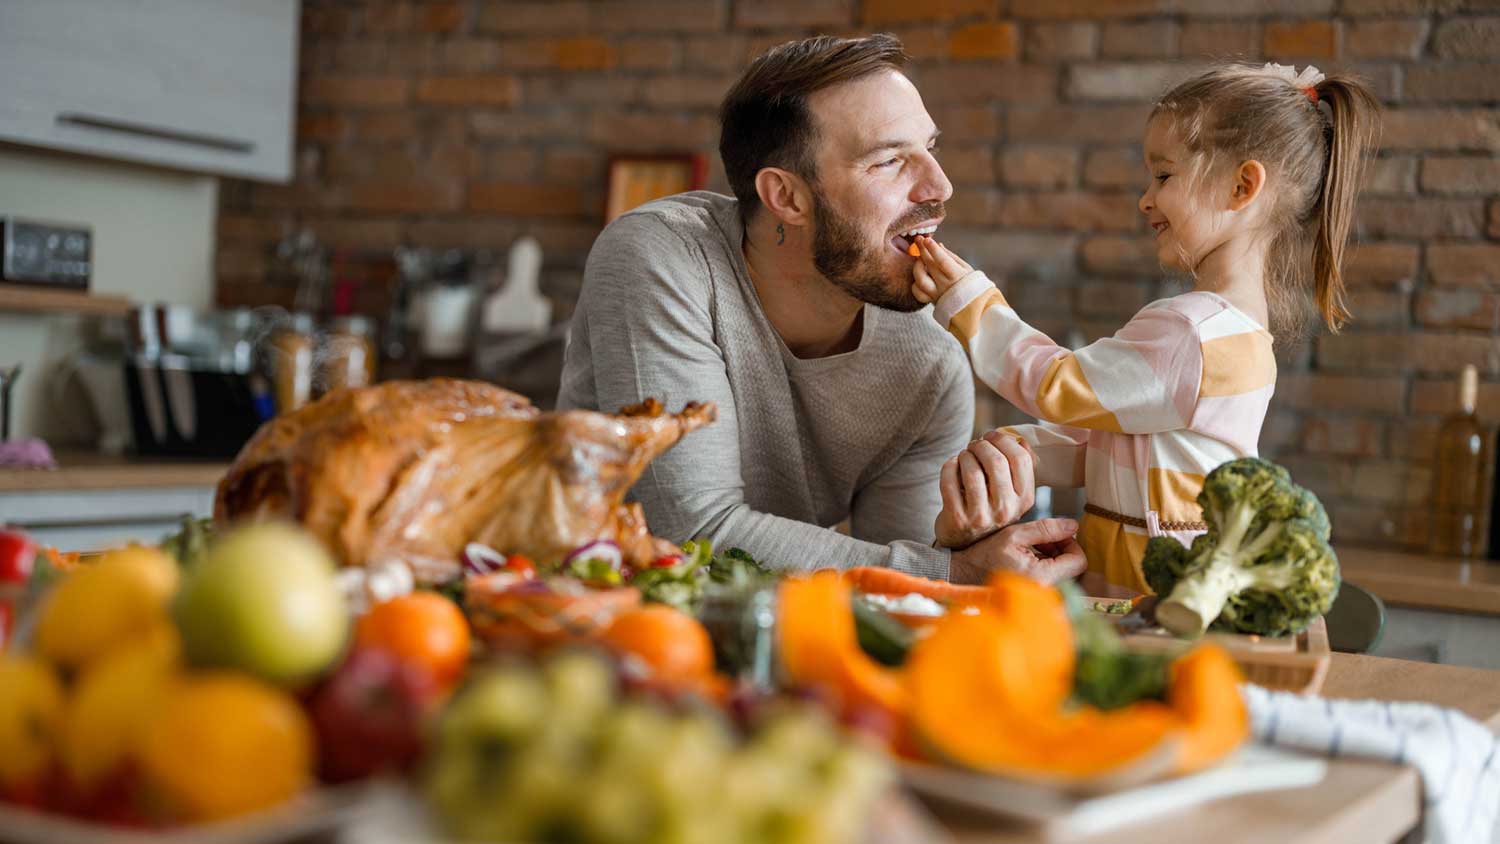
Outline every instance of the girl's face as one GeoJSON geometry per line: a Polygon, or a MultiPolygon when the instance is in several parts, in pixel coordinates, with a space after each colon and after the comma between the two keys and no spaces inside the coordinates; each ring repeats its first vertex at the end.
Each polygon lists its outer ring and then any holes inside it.
{"type": "Polygon", "coordinates": [[[1144,154],[1150,182],[1137,204],[1154,232],[1158,260],[1165,268],[1186,272],[1192,272],[1202,259],[1225,241],[1229,235],[1225,211],[1211,202],[1213,183],[1180,140],[1170,120],[1160,116],[1151,120],[1144,141],[1144,154]]]}

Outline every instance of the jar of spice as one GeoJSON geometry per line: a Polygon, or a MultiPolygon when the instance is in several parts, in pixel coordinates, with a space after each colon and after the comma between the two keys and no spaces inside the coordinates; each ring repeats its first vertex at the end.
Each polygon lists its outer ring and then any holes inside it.
{"type": "Polygon", "coordinates": [[[374,328],[372,320],[362,316],[343,316],[333,320],[325,337],[320,370],[319,383],[324,393],[348,387],[361,387],[373,383],[375,371],[374,328]]]}
{"type": "Polygon", "coordinates": [[[311,399],[314,371],[315,328],[312,316],[306,313],[292,314],[290,322],[275,333],[269,347],[270,364],[277,412],[283,414],[299,408],[311,399]]]}

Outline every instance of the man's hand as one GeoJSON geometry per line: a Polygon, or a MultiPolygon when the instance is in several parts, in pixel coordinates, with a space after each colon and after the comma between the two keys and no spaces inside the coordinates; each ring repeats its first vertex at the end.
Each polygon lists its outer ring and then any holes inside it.
{"type": "Polygon", "coordinates": [[[1010,526],[971,546],[954,552],[951,558],[949,580],[956,583],[984,583],[994,570],[1015,571],[1049,584],[1076,577],[1086,570],[1087,562],[1082,549],[1076,539],[1077,521],[1064,518],[1050,518],[1010,526]]]}
{"type": "Polygon", "coordinates": [[[1029,445],[1016,436],[994,430],[975,440],[962,452],[942,465],[940,477],[940,492],[943,506],[933,525],[939,546],[953,548],[967,546],[1017,520],[1033,507],[1035,496],[1034,461],[1029,445]]]}
{"type": "Polygon", "coordinates": [[[913,294],[921,303],[933,303],[962,278],[972,272],[973,268],[956,255],[927,235],[918,235],[913,242],[920,252],[913,268],[914,281],[913,294]]]}

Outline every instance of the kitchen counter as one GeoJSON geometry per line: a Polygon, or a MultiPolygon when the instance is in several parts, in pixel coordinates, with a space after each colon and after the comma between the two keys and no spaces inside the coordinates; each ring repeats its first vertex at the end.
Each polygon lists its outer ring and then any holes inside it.
{"type": "MultiPolygon", "coordinates": [[[[1421,784],[1415,768],[1347,757],[1329,760],[1327,776],[1319,785],[1226,798],[1094,836],[1064,840],[1069,844],[1116,844],[1121,841],[1151,841],[1157,844],[1213,842],[1217,844],[1258,844],[1272,840],[1281,844],[1334,844],[1338,842],[1389,842],[1401,840],[1420,820],[1421,784]]],[[[1324,688],[1325,697],[1423,701],[1453,707],[1500,731],[1500,672],[1348,654],[1334,653],[1324,688]]],[[[1033,829],[941,807],[937,815],[959,844],[1036,844],[1045,840],[1033,829]]]]}
{"type": "Polygon", "coordinates": [[[1390,605],[1403,606],[1500,616],[1500,563],[1371,549],[1338,547],[1337,551],[1344,579],[1368,589],[1390,605]]]}
{"type": "Polygon", "coordinates": [[[196,460],[154,457],[114,457],[85,452],[60,451],[56,455],[60,467],[55,470],[0,469],[0,493],[11,492],[107,490],[177,487],[215,487],[227,470],[230,462],[223,460],[196,460]]]}

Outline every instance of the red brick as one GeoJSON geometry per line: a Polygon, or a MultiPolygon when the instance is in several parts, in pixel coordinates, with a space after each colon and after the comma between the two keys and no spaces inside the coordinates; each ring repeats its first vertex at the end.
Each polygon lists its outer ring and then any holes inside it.
{"type": "Polygon", "coordinates": [[[866,25],[873,26],[921,22],[949,22],[971,18],[987,18],[995,15],[1000,4],[995,0],[931,0],[921,3],[904,2],[900,0],[863,0],[860,21],[866,25]]]}
{"type": "Polygon", "coordinates": [[[1437,25],[1432,38],[1433,54],[1443,58],[1470,59],[1493,59],[1496,55],[1496,44],[1500,42],[1500,17],[1463,17],[1444,20],[1437,25]]]}
{"type": "Polygon", "coordinates": [[[492,70],[501,66],[503,53],[500,43],[495,40],[487,38],[455,38],[443,41],[436,46],[435,65],[443,70],[471,73],[492,70]]]}
{"type": "MultiPolygon", "coordinates": [[[[1435,452],[1439,423],[1431,419],[1412,419],[1408,418],[1390,423],[1390,431],[1389,450],[1392,457],[1410,459],[1414,458],[1425,461],[1432,459],[1435,452]]],[[[1456,402],[1458,390],[1454,387],[1452,400],[1456,402]]]]}
{"type": "Polygon", "coordinates": [[[1045,106],[1037,108],[1010,108],[1007,113],[1007,132],[1009,139],[1017,141],[1119,143],[1123,134],[1128,138],[1144,132],[1149,111],[1149,104],[1122,106],[1045,106]]]}
{"type": "Polygon", "coordinates": [[[1171,0],[1012,0],[1011,11],[1016,17],[1048,19],[1077,19],[1150,17],[1174,12],[1176,3],[1171,0]]]}
{"type": "Polygon", "coordinates": [[[1412,282],[1417,276],[1419,256],[1419,247],[1410,244],[1375,242],[1352,243],[1345,255],[1343,271],[1346,280],[1350,285],[1371,284],[1395,284],[1412,282]]]}
{"type": "Polygon", "coordinates": [[[465,5],[455,0],[432,0],[422,5],[419,26],[421,31],[431,33],[450,34],[460,31],[466,22],[465,5]]]}
{"type": "Polygon", "coordinates": [[[1128,188],[1144,189],[1148,177],[1140,147],[1094,149],[1089,152],[1084,171],[1085,184],[1094,187],[1128,188]]]}
{"type": "Polygon", "coordinates": [[[567,185],[502,182],[472,184],[468,192],[467,209],[474,212],[524,216],[576,216],[584,211],[578,187],[567,185]]]}
{"type": "Polygon", "coordinates": [[[1416,302],[1416,316],[1419,324],[1433,328],[1464,328],[1500,331],[1500,294],[1467,288],[1449,289],[1436,288],[1418,292],[1416,302]]]}
{"type": "Polygon", "coordinates": [[[611,0],[594,4],[594,22],[598,29],[608,32],[628,32],[677,31],[709,32],[724,30],[729,23],[727,0],[611,0]]]}
{"type": "Polygon", "coordinates": [[[1395,504],[1420,504],[1427,502],[1431,489],[1431,473],[1429,469],[1413,465],[1405,461],[1383,460],[1362,460],[1353,462],[1354,470],[1350,492],[1357,499],[1395,504]]]}
{"type": "Polygon", "coordinates": [[[305,40],[315,36],[341,36],[350,31],[352,19],[351,10],[347,8],[324,6],[316,7],[304,6],[301,17],[300,31],[305,40]]]}
{"type": "Polygon", "coordinates": [[[485,32],[516,33],[557,32],[575,32],[585,29],[589,22],[589,3],[582,0],[532,0],[528,2],[510,0],[504,3],[479,3],[478,29],[485,32]]]}
{"type": "Polygon", "coordinates": [[[321,105],[350,108],[395,106],[407,103],[412,88],[408,79],[400,76],[343,76],[339,77],[316,77],[305,80],[301,93],[300,103],[304,105],[321,105]]]}
{"type": "Polygon", "coordinates": [[[706,147],[717,142],[718,127],[716,118],[703,115],[687,116],[650,113],[595,114],[589,125],[588,136],[593,142],[627,150],[658,151],[664,148],[674,149],[706,147]]]}
{"type": "Polygon", "coordinates": [[[1358,229],[1362,237],[1480,237],[1484,226],[1484,206],[1481,200],[1439,199],[1391,199],[1374,197],[1361,199],[1357,211],[1358,229]]]}
{"type": "Polygon", "coordinates": [[[851,25],[854,21],[854,0],[757,0],[757,2],[734,4],[734,26],[741,28],[797,27],[835,27],[851,25]]]}
{"type": "Polygon", "coordinates": [[[411,183],[389,182],[378,182],[349,185],[344,205],[353,210],[374,212],[417,213],[454,210],[458,207],[461,194],[456,185],[420,181],[411,183]]]}
{"type": "Polygon", "coordinates": [[[914,80],[927,102],[940,104],[984,102],[1013,103],[1047,102],[1055,99],[1056,73],[1052,68],[1026,64],[998,67],[974,64],[928,67],[914,80]]]}
{"type": "Polygon", "coordinates": [[[1344,63],[1340,69],[1359,78],[1377,100],[1384,104],[1391,105],[1399,104],[1401,100],[1401,79],[1399,73],[1408,66],[1384,60],[1367,60],[1344,63]]]}
{"type": "Polygon", "coordinates": [[[748,39],[743,34],[719,34],[714,35],[689,37],[685,41],[684,65],[688,69],[701,69],[724,72],[741,72],[747,65],[750,58],[748,50],[748,39]]]}
{"type": "Polygon", "coordinates": [[[717,108],[734,80],[695,74],[651,78],[643,88],[643,100],[648,105],[666,108],[717,108]]]}
{"type": "Polygon", "coordinates": [[[1362,458],[1382,457],[1385,452],[1386,427],[1384,423],[1366,418],[1331,417],[1319,414],[1305,417],[1301,435],[1303,451],[1310,454],[1328,454],[1362,458]]]}
{"type": "Polygon", "coordinates": [[[1004,183],[1008,186],[1018,186],[1052,188],[1070,187],[1076,184],[1080,155],[1075,147],[1039,147],[1008,145],[1000,150],[997,165],[1004,183]]]}
{"type": "Polygon", "coordinates": [[[1381,149],[1500,151],[1500,113],[1485,109],[1462,110],[1458,109],[1388,109],[1383,116],[1381,149]]]}
{"type": "Polygon", "coordinates": [[[1409,157],[1375,159],[1369,162],[1362,190],[1362,194],[1409,195],[1416,192],[1417,159],[1409,157]]]}
{"type": "Polygon", "coordinates": [[[1353,316],[1352,325],[1360,329],[1403,327],[1409,322],[1411,311],[1409,291],[1401,290],[1392,290],[1364,287],[1348,290],[1346,297],[1346,303],[1353,316]]]}
{"type": "Polygon", "coordinates": [[[1488,373],[1500,372],[1500,342],[1494,338],[1465,334],[1427,332],[1396,333],[1382,332],[1346,332],[1336,336],[1320,336],[1317,340],[1317,359],[1320,368],[1348,371],[1381,372],[1409,371],[1456,373],[1466,364],[1477,363],[1488,373]]]}
{"type": "Polygon", "coordinates": [[[1189,17],[1213,17],[1244,18],[1253,14],[1283,17],[1332,17],[1336,0],[1255,0],[1254,5],[1248,6],[1244,0],[1176,0],[1174,12],[1189,17]]]}
{"type": "Polygon", "coordinates": [[[938,27],[927,25],[921,25],[897,29],[892,28],[889,32],[900,40],[904,50],[914,62],[943,61],[948,59],[949,43],[948,34],[938,27]]]}
{"type": "Polygon", "coordinates": [[[602,182],[605,168],[605,157],[598,151],[585,148],[550,149],[546,152],[541,173],[549,182],[561,184],[592,184],[602,182]]]}
{"type": "Polygon", "coordinates": [[[681,62],[682,48],[679,41],[669,38],[637,38],[623,41],[619,47],[620,64],[622,68],[633,69],[668,70],[676,69],[681,62]]]}
{"type": "Polygon", "coordinates": [[[1348,494],[1352,484],[1353,472],[1351,461],[1327,456],[1294,456],[1288,455],[1281,458],[1279,462],[1290,472],[1294,480],[1312,490],[1321,498],[1325,499],[1348,494]]]}
{"type": "Polygon", "coordinates": [[[1177,56],[1181,27],[1174,21],[1157,20],[1140,22],[1109,22],[1104,24],[1100,49],[1101,56],[1108,58],[1171,58],[1177,56]]]}
{"type": "Polygon", "coordinates": [[[1198,72],[1202,68],[1187,63],[1149,62],[1131,63],[1113,62],[1093,64],[1076,64],[1071,67],[1067,87],[1068,96],[1072,99],[1098,101],[1149,101],[1161,96],[1175,84],[1198,72]]]}
{"type": "MultiPolygon", "coordinates": [[[[526,140],[544,140],[550,144],[584,136],[588,121],[572,111],[554,110],[539,112],[524,111],[475,111],[467,114],[470,131],[476,138],[511,141],[526,140]]],[[[599,139],[601,143],[629,137],[601,135],[599,139]]]]}
{"type": "Polygon", "coordinates": [[[287,235],[292,229],[290,218],[261,216],[242,216],[220,213],[216,223],[216,234],[222,240],[261,243],[273,242],[287,235]]]}
{"type": "Polygon", "coordinates": [[[1180,40],[1180,52],[1184,57],[1222,59],[1237,58],[1252,59],[1261,56],[1262,30],[1260,23],[1250,21],[1220,22],[1190,21],[1183,23],[1180,40]]]}
{"type": "Polygon", "coordinates": [[[1048,59],[1077,59],[1092,58],[1098,53],[1099,29],[1097,24],[1090,22],[1032,23],[1027,25],[1024,40],[1024,52],[1027,60],[1048,59]]]}
{"type": "Polygon", "coordinates": [[[381,0],[381,2],[365,3],[362,8],[362,30],[367,33],[388,34],[404,34],[413,30],[414,9],[412,3],[401,0],[381,0]]]}
{"type": "Polygon", "coordinates": [[[1127,321],[1151,301],[1151,286],[1145,283],[1114,281],[1090,281],[1074,287],[1074,311],[1084,317],[1109,317],[1121,324],[1127,321]]]}
{"type": "Polygon", "coordinates": [[[1266,25],[1263,44],[1264,54],[1273,57],[1287,57],[1332,58],[1336,53],[1336,25],[1329,21],[1299,21],[1295,22],[1271,22],[1266,25]]]}
{"type": "Polygon", "coordinates": [[[344,41],[333,45],[326,63],[341,71],[364,72],[380,71],[386,69],[391,45],[384,39],[344,41]]]}
{"type": "Polygon", "coordinates": [[[1018,39],[1015,24],[1008,22],[984,22],[966,25],[954,31],[949,40],[949,55],[956,60],[970,60],[979,59],[1002,60],[1014,59],[1018,52],[1018,39]]]}
{"type": "Polygon", "coordinates": [[[993,225],[1000,212],[1001,199],[999,191],[991,187],[967,187],[956,191],[946,204],[949,223],[955,226],[986,226],[993,225]]]}
{"type": "Polygon", "coordinates": [[[1353,58],[1382,58],[1413,59],[1420,55],[1428,34],[1429,26],[1426,20],[1410,20],[1360,19],[1346,22],[1344,34],[1344,55],[1353,58]]]}
{"type": "Polygon", "coordinates": [[[542,165],[542,157],[539,151],[530,145],[513,145],[486,147],[481,150],[478,171],[484,179],[499,181],[529,181],[534,179],[542,165]]]}
{"type": "Polygon", "coordinates": [[[929,108],[929,113],[938,127],[943,131],[942,143],[952,143],[997,140],[1001,135],[1001,119],[994,106],[989,104],[967,106],[959,105],[945,107],[929,108]]]}
{"type": "MultiPolygon", "coordinates": [[[[1441,417],[1455,412],[1459,406],[1459,380],[1456,376],[1439,380],[1418,379],[1413,382],[1411,411],[1414,416],[1424,416],[1441,417]]],[[[1476,415],[1484,422],[1490,424],[1500,423],[1500,383],[1480,382],[1477,396],[1476,415]]]]}
{"type": "Polygon", "coordinates": [[[1013,276],[1033,276],[1043,278],[1054,278],[1075,272],[1076,237],[1069,235],[1000,231],[988,225],[984,229],[955,227],[951,231],[945,227],[944,243],[955,249],[975,267],[985,270],[993,278],[1001,281],[1008,294],[1019,283],[1013,276]]]}
{"type": "Polygon", "coordinates": [[[334,248],[345,247],[362,252],[376,250],[386,251],[403,244],[401,223],[396,219],[351,219],[337,216],[319,217],[305,217],[298,223],[309,229],[322,242],[334,248]]]}
{"type": "Polygon", "coordinates": [[[640,92],[655,83],[656,79],[614,73],[602,79],[597,74],[569,73],[559,74],[529,75],[525,79],[522,98],[527,103],[565,103],[570,106],[589,105],[607,105],[616,107],[638,102],[642,99],[640,92]]]}
{"type": "Polygon", "coordinates": [[[551,45],[553,60],[556,67],[563,70],[602,70],[612,68],[618,63],[618,57],[610,43],[594,36],[559,40],[551,45]]]}
{"type": "Polygon", "coordinates": [[[1318,373],[1284,373],[1277,378],[1273,406],[1308,411],[1331,411],[1398,416],[1404,414],[1407,392],[1407,379],[1399,377],[1373,377],[1333,375],[1318,373]]]}
{"type": "Polygon", "coordinates": [[[318,142],[337,141],[343,139],[348,132],[349,122],[343,115],[335,113],[315,113],[311,114],[298,114],[296,137],[301,142],[318,142]]]}
{"type": "Polygon", "coordinates": [[[1488,205],[1487,212],[1486,234],[1493,239],[1500,239],[1500,200],[1491,199],[1488,205]]]}
{"type": "Polygon", "coordinates": [[[1423,190],[1431,192],[1457,194],[1500,194],[1500,160],[1490,157],[1483,158],[1471,157],[1458,158],[1444,157],[1429,157],[1422,162],[1421,181],[1423,190]]]}
{"type": "Polygon", "coordinates": [[[1366,545],[1377,544],[1381,547],[1396,550],[1423,551],[1427,541],[1428,519],[1425,510],[1416,510],[1402,505],[1380,506],[1367,503],[1334,500],[1326,493],[1316,490],[1322,497],[1329,511],[1333,540],[1336,545],[1366,545]]]}
{"type": "MultiPolygon", "coordinates": [[[[1500,99],[1500,64],[1493,63],[1457,64],[1419,64],[1407,68],[1403,89],[1405,98],[1413,102],[1492,102],[1500,99]]],[[[1500,55],[1498,48],[1495,55],[1500,55]]]]}
{"type": "Polygon", "coordinates": [[[1500,245],[1488,244],[1428,244],[1426,263],[1429,276],[1434,283],[1441,285],[1461,285],[1500,289],[1500,245]]]}
{"type": "Polygon", "coordinates": [[[1084,244],[1082,251],[1082,262],[1085,270],[1095,274],[1111,276],[1140,276],[1159,275],[1161,271],[1154,242],[1143,237],[1098,236],[1089,238],[1084,244]]]}
{"type": "Polygon", "coordinates": [[[957,185],[974,184],[990,187],[994,185],[997,178],[993,148],[988,145],[947,145],[942,147],[938,154],[941,166],[950,181],[957,185]]]}
{"type": "Polygon", "coordinates": [[[517,102],[520,92],[520,83],[516,77],[507,75],[455,75],[430,77],[417,80],[416,97],[419,102],[437,105],[467,105],[509,107],[517,102]]]}
{"type": "Polygon", "coordinates": [[[1033,229],[1059,229],[1073,231],[1132,231],[1142,226],[1135,197],[1121,194],[1064,192],[1058,193],[1010,194],[1005,196],[998,222],[1004,226],[1033,229]]]}

